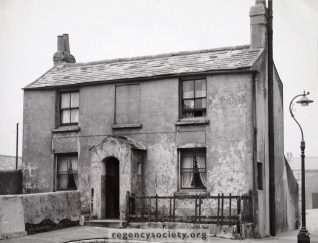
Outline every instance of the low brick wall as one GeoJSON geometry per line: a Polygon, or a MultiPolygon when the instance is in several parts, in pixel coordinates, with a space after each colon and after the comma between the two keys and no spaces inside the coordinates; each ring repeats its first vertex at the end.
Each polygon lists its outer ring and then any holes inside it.
{"type": "Polygon", "coordinates": [[[28,233],[43,231],[53,228],[57,225],[63,227],[69,225],[77,224],[80,219],[80,195],[79,191],[64,191],[62,192],[55,192],[41,193],[17,195],[7,195],[0,196],[0,226],[5,224],[9,232],[0,232],[4,235],[13,234],[16,227],[15,225],[23,225],[23,228],[15,231],[23,231],[25,226],[28,233]],[[15,211],[15,204],[20,205],[22,217],[15,217],[14,214],[20,212],[15,212],[18,208],[15,211]],[[7,203],[11,201],[15,203],[14,204],[7,203]],[[15,220],[7,220],[13,218],[15,220]]]}
{"type": "Polygon", "coordinates": [[[22,171],[20,170],[7,170],[3,171],[0,171],[0,195],[19,194],[23,193],[22,192],[22,171]]]}

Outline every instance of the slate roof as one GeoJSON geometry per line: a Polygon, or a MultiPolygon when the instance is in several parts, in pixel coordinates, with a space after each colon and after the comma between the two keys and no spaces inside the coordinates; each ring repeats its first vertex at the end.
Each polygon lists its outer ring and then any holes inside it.
{"type": "MultiPolygon", "coordinates": [[[[15,170],[16,166],[16,160],[15,156],[1,155],[0,156],[0,171],[5,170],[15,170]]],[[[18,168],[21,168],[22,166],[22,158],[20,157],[18,157],[18,168]]]]}
{"type": "Polygon", "coordinates": [[[119,80],[145,78],[165,76],[170,75],[194,73],[199,73],[211,71],[247,69],[251,67],[261,54],[264,49],[252,49],[247,45],[244,46],[228,47],[222,48],[164,54],[153,56],[147,56],[131,58],[114,59],[102,61],[83,63],[67,63],[55,66],[48,71],[34,82],[26,86],[25,89],[33,89],[82,84],[119,80]]]}

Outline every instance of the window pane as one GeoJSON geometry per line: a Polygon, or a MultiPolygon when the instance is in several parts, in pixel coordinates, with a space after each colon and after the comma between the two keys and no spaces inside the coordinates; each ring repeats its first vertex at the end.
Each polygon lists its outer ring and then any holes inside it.
{"type": "Polygon", "coordinates": [[[206,80],[202,79],[204,80],[195,80],[195,97],[199,98],[202,97],[206,97],[206,80]]]}
{"type": "Polygon", "coordinates": [[[182,169],[187,168],[191,168],[192,170],[193,166],[193,154],[191,153],[184,153],[182,156],[181,170],[182,169]]]}
{"type": "Polygon", "coordinates": [[[73,172],[77,172],[77,168],[78,158],[74,156],[72,157],[71,158],[71,167],[73,172]]]}
{"type": "Polygon", "coordinates": [[[193,174],[191,171],[191,173],[187,173],[183,172],[181,178],[182,186],[181,184],[182,188],[191,188],[191,182],[193,174]]]}
{"type": "Polygon", "coordinates": [[[58,176],[58,190],[65,190],[67,189],[68,179],[68,175],[66,174],[64,175],[62,175],[58,176]]]}
{"type": "Polygon", "coordinates": [[[61,96],[61,108],[69,108],[70,106],[70,93],[62,93],[61,96]]]}
{"type": "Polygon", "coordinates": [[[72,109],[71,112],[71,121],[69,122],[74,123],[78,123],[78,111],[79,113],[78,109],[72,109]]]}
{"type": "Polygon", "coordinates": [[[71,93],[71,107],[79,107],[79,93],[77,92],[75,93],[71,93]]]}
{"type": "Polygon", "coordinates": [[[196,99],[195,102],[195,109],[202,109],[206,108],[206,99],[204,98],[200,99],[196,99]]]}
{"type": "Polygon", "coordinates": [[[183,108],[184,109],[193,109],[194,107],[194,100],[184,100],[183,103],[184,103],[183,108]]]}
{"type": "Polygon", "coordinates": [[[60,157],[58,160],[58,174],[65,173],[67,172],[68,168],[68,162],[69,158],[67,157],[60,157]]]}
{"type": "Polygon", "coordinates": [[[61,114],[61,118],[62,124],[70,123],[70,110],[63,110],[61,114]]]}
{"type": "Polygon", "coordinates": [[[190,81],[183,81],[183,96],[184,100],[186,98],[194,98],[194,81],[192,80],[190,81]]]}

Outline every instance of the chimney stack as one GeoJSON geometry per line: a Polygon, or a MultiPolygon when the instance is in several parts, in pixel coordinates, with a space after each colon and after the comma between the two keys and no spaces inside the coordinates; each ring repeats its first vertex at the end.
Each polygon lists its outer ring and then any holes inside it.
{"type": "Polygon", "coordinates": [[[57,36],[57,52],[54,54],[53,59],[54,65],[57,65],[65,63],[75,63],[76,61],[74,57],[70,52],[69,38],[68,34],[65,34],[57,36]]]}
{"type": "Polygon", "coordinates": [[[251,26],[250,33],[250,46],[252,49],[259,48],[266,48],[267,44],[267,30],[266,1],[264,0],[256,0],[255,5],[250,8],[250,28],[251,26]]]}

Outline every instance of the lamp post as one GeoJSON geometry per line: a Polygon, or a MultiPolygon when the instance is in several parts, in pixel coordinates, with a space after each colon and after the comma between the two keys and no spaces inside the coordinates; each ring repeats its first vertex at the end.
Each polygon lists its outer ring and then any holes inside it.
{"type": "Polygon", "coordinates": [[[298,243],[309,243],[310,241],[310,235],[306,227],[306,217],[305,212],[306,214],[305,193],[305,144],[303,130],[299,123],[294,116],[293,112],[292,111],[292,104],[295,99],[299,97],[301,97],[301,99],[295,102],[301,104],[301,106],[307,106],[314,101],[308,99],[307,95],[311,93],[303,91],[305,92],[302,94],[296,95],[291,101],[289,106],[289,110],[292,117],[295,121],[299,127],[301,132],[301,146],[300,144],[301,152],[301,197],[302,225],[297,237],[298,239],[298,243]]]}

